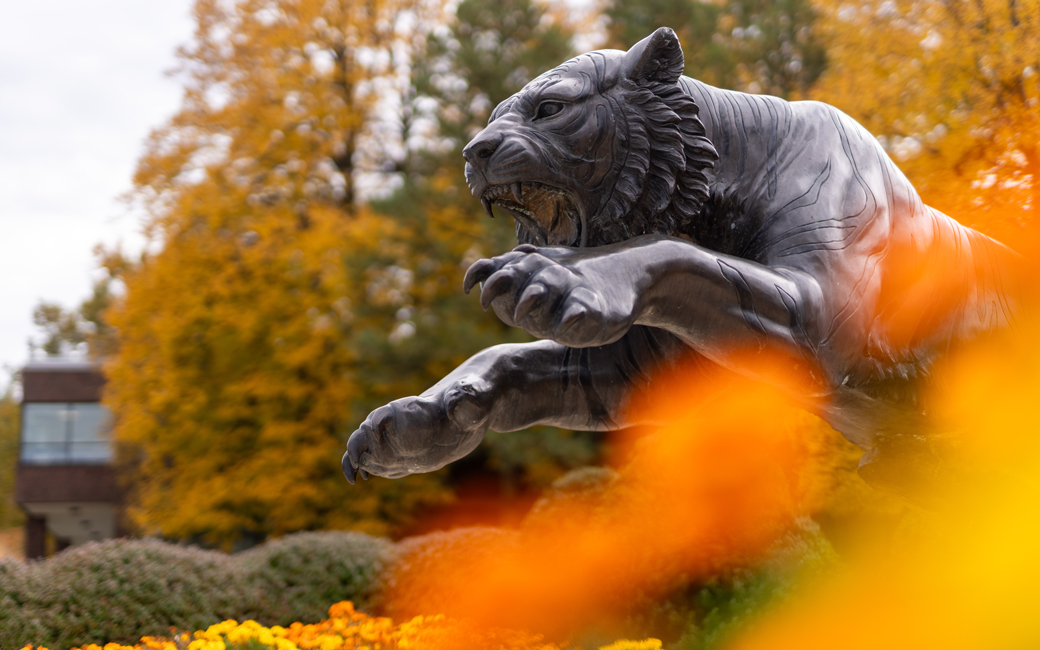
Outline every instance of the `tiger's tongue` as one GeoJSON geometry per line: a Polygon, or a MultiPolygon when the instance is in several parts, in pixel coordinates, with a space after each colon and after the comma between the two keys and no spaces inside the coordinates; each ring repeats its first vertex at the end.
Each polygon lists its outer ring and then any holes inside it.
{"type": "MultiPolygon", "coordinates": [[[[549,245],[576,245],[578,240],[577,215],[569,199],[565,196],[541,186],[526,184],[522,188],[523,207],[533,214],[540,233],[534,233],[540,240],[543,236],[549,245]]],[[[528,227],[529,216],[523,215],[520,221],[528,227]]]]}

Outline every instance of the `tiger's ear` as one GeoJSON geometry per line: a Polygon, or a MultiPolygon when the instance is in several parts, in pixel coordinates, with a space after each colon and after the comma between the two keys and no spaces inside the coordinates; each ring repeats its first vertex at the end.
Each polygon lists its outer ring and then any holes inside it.
{"type": "Polygon", "coordinates": [[[624,57],[623,65],[624,75],[635,82],[655,81],[668,84],[676,84],[684,69],[684,59],[680,43],[674,31],[667,27],[662,27],[630,48],[624,57]]]}

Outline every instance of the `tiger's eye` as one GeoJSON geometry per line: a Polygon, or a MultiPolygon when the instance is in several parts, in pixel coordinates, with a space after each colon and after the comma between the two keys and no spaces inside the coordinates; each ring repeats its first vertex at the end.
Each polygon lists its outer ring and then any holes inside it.
{"type": "Polygon", "coordinates": [[[536,119],[540,119],[554,116],[562,111],[564,107],[563,102],[547,101],[540,104],[537,112],[536,119]]]}

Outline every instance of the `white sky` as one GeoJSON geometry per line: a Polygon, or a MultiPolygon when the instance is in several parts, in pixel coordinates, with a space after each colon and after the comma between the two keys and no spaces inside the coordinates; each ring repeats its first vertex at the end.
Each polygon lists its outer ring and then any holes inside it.
{"type": "MultiPolygon", "coordinates": [[[[162,124],[178,107],[181,95],[179,82],[162,74],[175,65],[174,49],[192,38],[191,0],[142,1],[136,0],[0,0],[0,368],[22,366],[28,357],[27,339],[34,334],[30,311],[42,299],[73,307],[88,296],[95,267],[92,250],[96,243],[121,243],[133,253],[141,249],[140,219],[116,199],[129,188],[132,171],[149,130],[162,124]]],[[[6,382],[0,371],[0,388],[6,382]]]]}

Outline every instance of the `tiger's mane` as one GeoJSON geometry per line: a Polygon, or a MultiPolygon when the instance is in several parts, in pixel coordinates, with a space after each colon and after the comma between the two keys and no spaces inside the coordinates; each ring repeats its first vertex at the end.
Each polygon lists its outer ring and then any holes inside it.
{"type": "Polygon", "coordinates": [[[614,165],[619,166],[612,193],[600,210],[590,221],[590,227],[602,241],[589,240],[590,246],[620,241],[643,234],[658,233],[673,235],[687,232],[708,197],[711,171],[718,156],[699,117],[699,107],[678,85],[658,82],[640,83],[624,78],[616,86],[617,100],[610,105],[622,116],[624,147],[614,165]]]}

